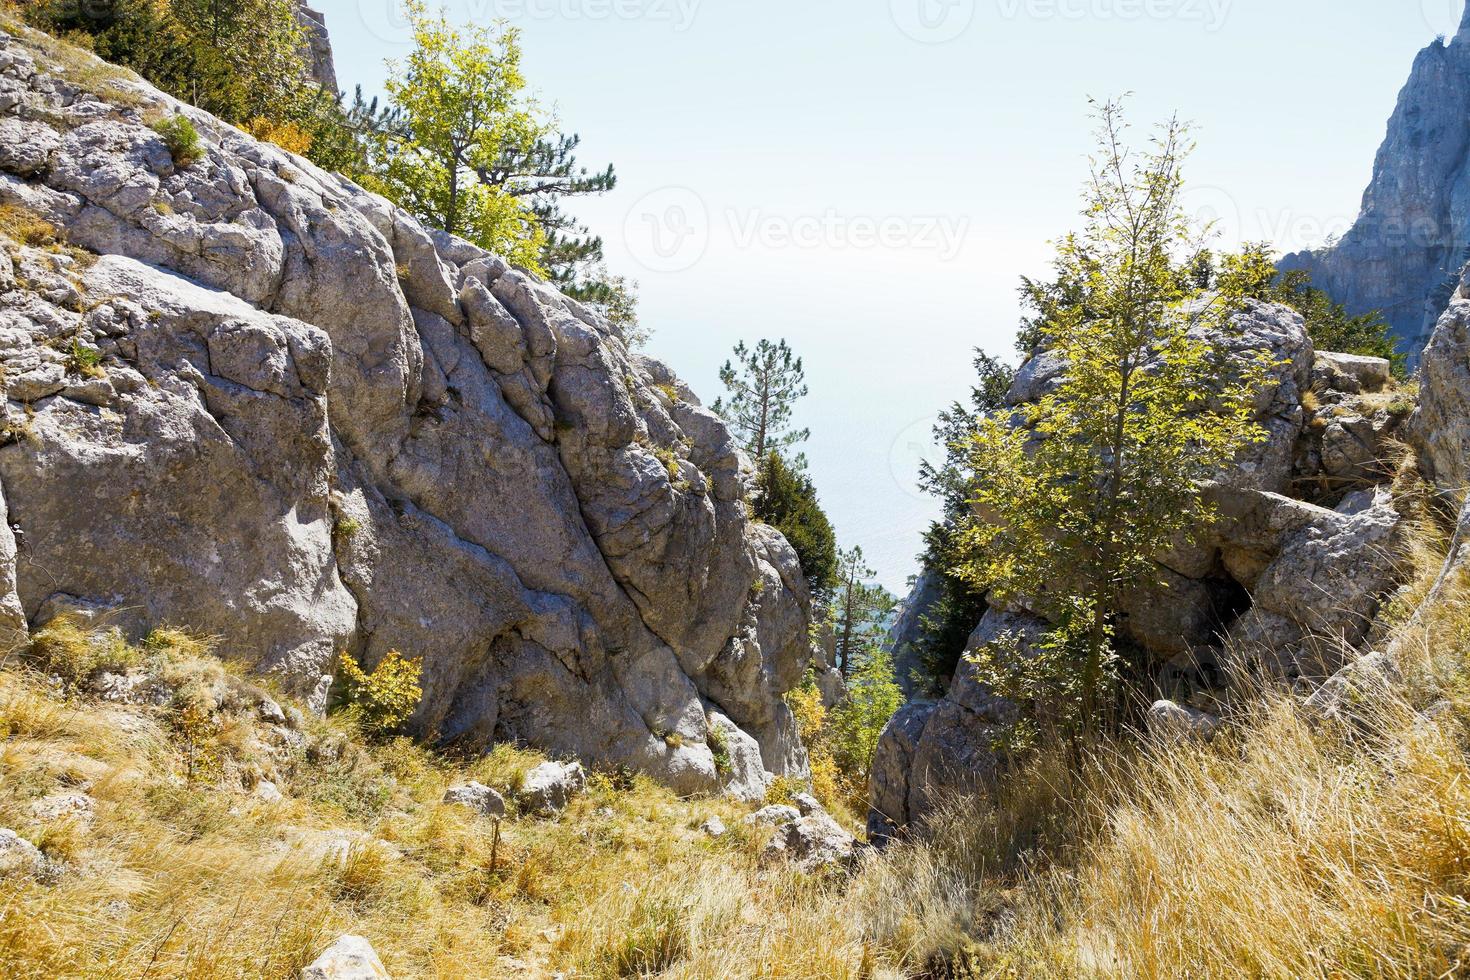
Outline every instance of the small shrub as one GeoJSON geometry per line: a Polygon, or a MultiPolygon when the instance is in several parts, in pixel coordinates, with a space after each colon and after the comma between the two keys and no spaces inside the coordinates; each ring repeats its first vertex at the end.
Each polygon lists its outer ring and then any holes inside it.
{"type": "Polygon", "coordinates": [[[103,354],[100,350],[85,345],[79,340],[74,339],[68,351],[67,358],[67,369],[83,377],[93,379],[105,377],[106,373],[102,367],[103,354]]]}
{"type": "Polygon", "coordinates": [[[181,746],[186,778],[192,783],[212,783],[222,775],[223,765],[218,743],[219,727],[215,715],[216,702],[212,691],[203,684],[196,682],[181,688],[175,693],[170,712],[170,724],[181,746]]]}
{"type": "Polygon", "coordinates": [[[371,674],[365,673],[349,653],[343,651],[340,656],[342,680],[342,706],[354,716],[367,735],[381,738],[396,733],[415,711],[423,695],[420,683],[422,672],[422,659],[407,660],[397,651],[390,651],[371,674]]]}
{"type": "Polygon", "coordinates": [[[177,114],[170,118],[154,124],[152,128],[160,137],[169,151],[176,168],[183,169],[189,167],[203,156],[199,133],[190,120],[181,114],[177,114]]]}
{"type": "Polygon", "coordinates": [[[294,121],[283,121],[273,120],[263,117],[255,117],[247,122],[242,128],[249,134],[257,139],[271,143],[286,151],[304,156],[308,154],[314,142],[314,136],[294,121]]]}
{"type": "Polygon", "coordinates": [[[344,514],[337,519],[335,526],[335,532],[344,539],[350,539],[362,530],[362,522],[353,516],[344,514]]]}
{"type": "Polygon", "coordinates": [[[729,773],[732,768],[732,763],[727,738],[723,730],[711,726],[708,732],[707,743],[711,750],[717,771],[721,774],[729,773]]]}
{"type": "Polygon", "coordinates": [[[25,649],[23,659],[45,673],[59,677],[68,688],[77,689],[103,670],[124,671],[142,663],[143,658],[140,652],[126,643],[119,631],[89,632],[68,617],[61,617],[37,632],[25,649]]]}
{"type": "Polygon", "coordinates": [[[681,476],[681,463],[677,453],[670,447],[654,447],[652,452],[656,459],[663,465],[671,480],[679,480],[681,476]]]}
{"type": "Polygon", "coordinates": [[[181,661],[200,660],[213,654],[217,643],[217,638],[201,635],[187,630],[170,627],[161,627],[153,629],[142,643],[143,651],[167,661],[181,661]]]}

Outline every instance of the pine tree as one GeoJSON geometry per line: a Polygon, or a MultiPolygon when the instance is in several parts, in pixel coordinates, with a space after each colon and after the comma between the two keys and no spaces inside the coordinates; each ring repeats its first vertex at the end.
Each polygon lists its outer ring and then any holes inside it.
{"type": "Polygon", "coordinates": [[[779,453],[771,452],[764,457],[759,476],[760,493],[755,503],[755,516],[780,531],[796,552],[803,572],[814,599],[819,604],[827,603],[836,587],[838,572],[838,551],[833,527],[820,505],[813,483],[807,476],[793,469],[779,453]]]}
{"type": "MultiPolygon", "coordinates": [[[[769,451],[783,453],[810,437],[809,429],[791,430],[790,425],[796,401],[808,394],[802,360],[795,356],[784,340],[773,344],[763,338],[752,352],[742,341],[734,348],[735,360],[726,362],[720,373],[721,380],[730,393],[728,401],[721,399],[715,402],[713,410],[727,420],[743,438],[744,446],[754,460],[764,459],[769,451]]],[[[802,462],[799,457],[793,461],[799,468],[802,462]]]]}
{"type": "Polygon", "coordinates": [[[837,589],[833,599],[837,664],[844,677],[848,676],[864,653],[879,645],[888,626],[887,620],[896,605],[896,598],[883,587],[871,582],[877,571],[867,565],[861,546],[839,552],[838,561],[837,589]]]}

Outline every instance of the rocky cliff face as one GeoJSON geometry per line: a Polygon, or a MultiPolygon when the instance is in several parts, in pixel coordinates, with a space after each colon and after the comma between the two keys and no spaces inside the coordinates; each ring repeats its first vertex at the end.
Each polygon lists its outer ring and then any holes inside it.
{"type": "Polygon", "coordinates": [[[1436,42],[1419,53],[1389,124],[1357,222],[1333,248],[1286,256],[1280,266],[1310,271],[1316,284],[1355,314],[1382,310],[1408,353],[1422,350],[1456,283],[1459,270],[1470,255],[1470,13],[1470,8],[1455,38],[1436,42]]]}
{"type": "MultiPolygon", "coordinates": [[[[1144,584],[1126,601],[1118,631],[1151,662],[1157,697],[1178,700],[1184,713],[1212,708],[1233,677],[1253,675],[1306,684],[1320,682],[1358,655],[1383,596],[1397,584],[1402,520],[1386,490],[1392,475],[1384,464],[1413,404],[1394,392],[1387,361],[1314,351],[1299,314],[1285,307],[1252,302],[1227,343],[1243,354],[1264,353],[1276,365],[1256,404],[1256,417],[1267,437],[1216,478],[1208,492],[1220,518],[1199,545],[1177,548],[1158,562],[1158,586],[1144,584]]],[[[894,716],[880,742],[871,776],[869,834],[879,840],[921,819],[944,795],[982,790],[1003,764],[996,743],[1017,717],[1017,707],[991,693],[963,659],[948,693],[940,702],[912,702],[894,716]]],[[[1047,623],[1025,608],[992,608],[968,640],[971,651],[1008,639],[1024,649],[1046,630],[1047,623]]],[[[1008,399],[1013,406],[1036,400],[1067,367],[1044,353],[1022,368],[1008,399]]],[[[1202,728],[1213,721],[1200,714],[1202,728]]]]}
{"type": "Polygon", "coordinates": [[[326,91],[334,93],[339,90],[335,69],[333,52],[324,14],[301,2],[297,6],[297,18],[305,35],[305,59],[311,78],[326,91]]]}
{"type": "Polygon", "coordinates": [[[576,303],[470,244],[430,232],[385,201],[71,50],[31,33],[0,38],[0,353],[6,401],[0,480],[8,519],[0,523],[0,618],[16,635],[67,609],[140,633],[163,622],[218,634],[223,652],[310,689],[345,648],[370,665],[391,649],[424,659],[424,700],[413,722],[419,733],[475,747],[503,738],[649,772],[681,789],[711,788],[734,777],[716,770],[709,731],[720,728],[746,795],[759,795],[772,774],[803,773],[806,762],[781,694],[800,681],[808,656],[809,597],[794,552],[779,534],[746,518],[751,469],[726,429],[663,364],[629,351],[619,331],[576,303]],[[179,111],[203,134],[203,158],[181,167],[149,124],[179,111]]]}

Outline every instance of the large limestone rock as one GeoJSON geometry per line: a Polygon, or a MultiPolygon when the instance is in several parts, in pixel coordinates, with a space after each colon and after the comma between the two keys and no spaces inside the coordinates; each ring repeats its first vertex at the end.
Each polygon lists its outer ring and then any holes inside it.
{"type": "Polygon", "coordinates": [[[1419,369],[1420,391],[1419,405],[1408,425],[1409,434],[1418,452],[1423,475],[1458,504],[1464,500],[1464,491],[1470,484],[1470,267],[1466,267],[1457,288],[1423,352],[1419,369]]]}
{"type": "Polygon", "coordinates": [[[1332,248],[1286,256],[1282,268],[1309,270],[1315,283],[1355,315],[1381,309],[1408,353],[1422,349],[1444,307],[1470,246],[1470,110],[1470,13],[1469,9],[1456,36],[1436,41],[1419,53],[1388,125],[1356,223],[1332,248]]]}
{"type": "Polygon", "coordinates": [[[296,6],[297,19],[304,34],[305,49],[303,53],[312,79],[327,92],[334,94],[339,91],[331,42],[324,15],[299,0],[296,6]]]}
{"type": "Polygon", "coordinates": [[[906,699],[914,699],[919,693],[916,677],[922,670],[916,645],[922,636],[923,620],[942,596],[939,576],[934,571],[926,569],[915,581],[908,596],[900,603],[894,623],[885,639],[885,647],[892,655],[896,679],[906,699]]]}
{"type": "Polygon", "coordinates": [[[881,844],[885,843],[918,818],[919,814],[911,814],[909,807],[909,783],[918,744],[937,708],[934,702],[916,701],[904,705],[888,722],[880,736],[869,777],[868,798],[867,834],[870,841],[881,844]]]}
{"type": "Polygon", "coordinates": [[[1254,605],[1228,631],[1224,652],[1240,671],[1258,671],[1274,677],[1325,680],[1343,665],[1365,639],[1382,596],[1391,589],[1401,574],[1401,537],[1403,521],[1385,492],[1364,508],[1344,514],[1286,498],[1260,495],[1257,508],[1267,513],[1251,527],[1264,528],[1266,533],[1248,539],[1245,530],[1238,532],[1246,544],[1275,551],[1276,557],[1264,568],[1252,586],[1254,605]]]}
{"type": "Polygon", "coordinates": [[[809,596],[794,552],[777,532],[748,520],[745,502],[753,471],[728,431],[660,362],[630,353],[621,332],[590,311],[468,243],[430,232],[380,198],[102,66],[72,80],[34,44],[0,35],[0,274],[0,358],[6,402],[0,480],[0,636],[15,637],[57,605],[109,609],[108,622],[135,634],[166,621],[221,636],[222,651],[311,691],[344,648],[371,668],[391,649],[424,660],[424,698],[412,723],[419,733],[471,747],[513,738],[561,755],[642,769],[687,792],[721,785],[709,744],[708,705],[756,742],[765,773],[803,775],[807,762],[782,695],[801,681],[809,654],[809,596]],[[202,135],[202,159],[181,169],[148,123],[178,111],[190,117],[202,135]]]}

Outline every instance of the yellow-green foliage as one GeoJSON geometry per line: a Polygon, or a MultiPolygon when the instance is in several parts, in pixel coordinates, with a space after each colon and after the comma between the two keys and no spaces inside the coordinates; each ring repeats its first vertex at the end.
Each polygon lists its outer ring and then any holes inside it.
{"type": "Polygon", "coordinates": [[[389,651],[371,674],[365,673],[349,653],[343,651],[338,659],[341,672],[343,705],[370,735],[385,736],[397,731],[413,714],[423,696],[420,680],[422,673],[422,660],[407,660],[397,651],[389,651]]]}
{"type": "Polygon", "coordinates": [[[655,446],[652,450],[653,455],[664,467],[671,480],[679,480],[681,476],[681,461],[675,450],[669,447],[655,446]]]}
{"type": "Polygon", "coordinates": [[[530,205],[507,189],[476,180],[475,167],[491,165],[508,153],[527,151],[550,132],[547,124],[526,94],[518,32],[510,27],[457,29],[439,11],[432,14],[422,0],[408,0],[403,7],[412,31],[414,49],[402,62],[394,63],[386,87],[394,107],[404,115],[409,133],[389,126],[380,132],[378,151],[385,162],[380,171],[363,176],[365,185],[397,202],[427,224],[464,237],[507,258],[514,265],[539,273],[546,233],[530,205]]]}
{"type": "Polygon", "coordinates": [[[168,149],[176,167],[180,169],[188,168],[203,156],[203,152],[198,131],[190,120],[180,113],[154,124],[152,128],[157,132],[168,149]]]}
{"type": "Polygon", "coordinates": [[[1148,152],[1130,157],[1120,142],[1124,125],[1118,104],[1100,106],[1099,147],[1085,203],[1086,226],[1058,243],[1057,281],[1077,288],[1031,289],[1040,340],[1069,367],[1054,389],[1024,409],[1024,428],[1007,412],[981,418],[970,441],[974,515],[961,529],[962,577],[1006,601],[1025,597],[1059,627],[1030,660],[1022,685],[1002,673],[983,677],[988,684],[1021,703],[1046,702],[1064,725],[1079,725],[1105,705],[1116,663],[1107,634],[1125,591],[1157,574],[1155,559],[1172,545],[1202,533],[1211,520],[1201,487],[1210,476],[1263,434],[1254,420],[1254,402],[1267,362],[1229,354],[1224,341],[1241,297],[1224,284],[1212,294],[1197,287],[1182,264],[1194,239],[1180,198],[1187,133],[1176,121],[1167,127],[1148,152]]]}

